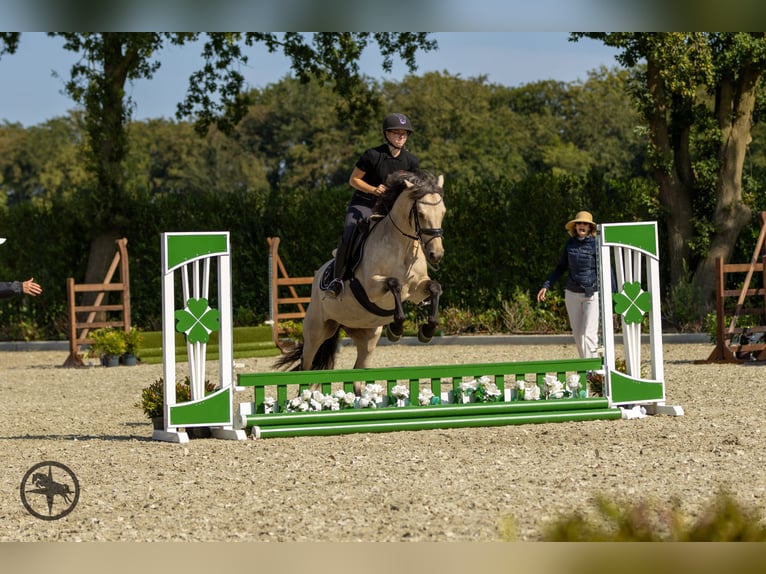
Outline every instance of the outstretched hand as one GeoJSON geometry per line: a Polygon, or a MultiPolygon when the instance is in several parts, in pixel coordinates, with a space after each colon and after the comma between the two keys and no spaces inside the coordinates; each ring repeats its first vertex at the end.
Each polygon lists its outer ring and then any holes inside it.
{"type": "Polygon", "coordinates": [[[35,296],[42,293],[42,287],[34,281],[33,277],[28,280],[22,283],[22,290],[24,294],[35,296]]]}

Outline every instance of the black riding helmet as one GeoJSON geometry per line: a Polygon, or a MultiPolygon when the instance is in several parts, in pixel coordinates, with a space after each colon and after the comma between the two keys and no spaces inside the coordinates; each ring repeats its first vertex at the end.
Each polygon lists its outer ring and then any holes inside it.
{"type": "Polygon", "coordinates": [[[388,114],[384,119],[382,129],[384,133],[386,130],[402,129],[407,131],[411,134],[413,130],[410,121],[406,115],[399,113],[388,114]]]}
{"type": "Polygon", "coordinates": [[[383,123],[382,130],[384,137],[384,139],[388,145],[401,149],[402,147],[394,143],[387,137],[386,132],[389,130],[405,130],[409,134],[411,134],[413,130],[410,121],[406,115],[399,113],[393,113],[385,117],[383,123]]]}

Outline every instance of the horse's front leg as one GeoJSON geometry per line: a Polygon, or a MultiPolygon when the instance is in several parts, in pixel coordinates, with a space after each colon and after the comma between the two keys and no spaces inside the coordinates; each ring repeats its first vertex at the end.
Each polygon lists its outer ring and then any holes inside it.
{"type": "Polygon", "coordinates": [[[386,289],[391,292],[394,298],[394,312],[393,321],[386,328],[386,334],[388,339],[393,342],[398,342],[403,333],[403,325],[405,317],[403,307],[401,293],[403,288],[397,278],[390,277],[385,280],[386,289]]]}
{"type": "Polygon", "coordinates": [[[442,292],[442,288],[438,282],[431,280],[428,285],[429,299],[431,308],[429,312],[427,322],[419,327],[418,338],[419,342],[426,343],[430,342],[438,324],[438,308],[440,296],[442,292]]]}

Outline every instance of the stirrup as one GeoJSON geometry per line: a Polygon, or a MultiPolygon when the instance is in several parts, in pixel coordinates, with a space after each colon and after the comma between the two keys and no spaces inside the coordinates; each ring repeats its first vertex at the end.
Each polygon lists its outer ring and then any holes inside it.
{"type": "Polygon", "coordinates": [[[325,290],[325,294],[330,297],[333,298],[337,297],[343,291],[344,287],[343,281],[335,277],[329,284],[325,290]]]}

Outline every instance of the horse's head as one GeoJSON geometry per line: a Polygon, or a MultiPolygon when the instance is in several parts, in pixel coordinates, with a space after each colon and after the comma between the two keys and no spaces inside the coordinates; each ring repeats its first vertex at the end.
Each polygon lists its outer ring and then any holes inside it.
{"type": "Polygon", "coordinates": [[[403,233],[421,242],[427,262],[436,269],[444,254],[442,222],[446,209],[443,199],[443,176],[436,177],[425,171],[419,170],[415,172],[397,172],[389,176],[386,182],[387,191],[380,197],[376,211],[384,213],[390,213],[399,208],[408,210],[407,222],[408,230],[399,229],[403,233]]]}

